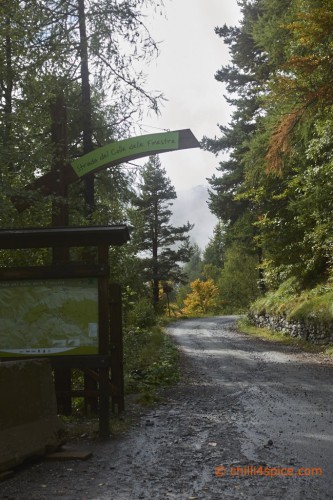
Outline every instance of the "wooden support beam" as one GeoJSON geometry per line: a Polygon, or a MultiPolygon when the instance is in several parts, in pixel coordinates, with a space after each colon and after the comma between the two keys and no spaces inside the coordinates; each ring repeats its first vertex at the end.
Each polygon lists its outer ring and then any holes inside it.
{"type": "Polygon", "coordinates": [[[110,336],[111,358],[111,377],[112,385],[116,388],[117,392],[112,396],[112,409],[115,414],[124,411],[124,385],[123,362],[123,346],[122,323],[122,312],[121,289],[120,285],[114,283],[110,285],[110,336]]]}

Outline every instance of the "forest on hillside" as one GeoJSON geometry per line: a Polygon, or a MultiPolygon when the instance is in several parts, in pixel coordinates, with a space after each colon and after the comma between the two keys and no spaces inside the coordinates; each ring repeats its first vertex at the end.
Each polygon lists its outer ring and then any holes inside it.
{"type": "MultiPolygon", "coordinates": [[[[142,7],[149,4],[157,10],[162,8],[155,0],[43,1],[3,0],[0,5],[0,227],[50,226],[57,210],[67,209],[69,225],[128,224],[133,227],[131,243],[123,247],[110,249],[112,279],[123,284],[126,320],[145,324],[168,305],[175,314],[202,314],[245,311],[256,298],[274,295],[281,306],[297,295],[329,297],[320,303],[331,319],[331,300],[333,232],[332,208],[333,52],[333,0],[238,0],[243,18],[238,26],[216,26],[216,35],[229,49],[231,60],[229,65],[217,67],[215,77],[226,89],[226,98],[233,111],[230,124],[220,124],[217,137],[202,137],[202,147],[214,154],[229,153],[217,166],[216,174],[210,178],[210,209],[219,221],[206,248],[202,250],[190,241],[191,221],[176,227],[169,222],[176,193],[158,156],[150,157],[144,167],[123,164],[71,185],[66,193],[53,192],[46,197],[40,190],[28,191],[25,187],[56,167],[60,154],[69,162],[106,144],[129,136],[140,121],[144,109],[158,110],[163,96],[146,88],[144,73],[137,69],[158,55],[158,48],[145,25],[142,7]],[[54,142],[55,113],[61,109],[66,126],[66,138],[60,153],[54,142]],[[27,200],[27,208],[20,210],[18,200],[27,200]]],[[[0,252],[0,265],[42,264],[51,259],[47,251],[0,252]]]]}
{"type": "Polygon", "coordinates": [[[287,307],[288,301],[298,295],[307,298],[326,295],[314,315],[322,313],[323,317],[332,319],[331,295],[333,235],[332,121],[333,33],[333,2],[329,0],[246,0],[238,2],[242,12],[242,20],[239,26],[220,26],[215,28],[216,33],[229,48],[232,63],[217,70],[215,78],[226,86],[228,100],[234,111],[229,125],[221,125],[218,138],[204,138],[204,147],[216,154],[222,151],[230,152],[228,159],[220,163],[217,173],[210,180],[210,208],[220,220],[223,228],[224,272],[232,265],[237,277],[241,268],[247,265],[247,269],[233,285],[258,282],[257,294],[275,294],[276,310],[283,312],[287,307]]]}

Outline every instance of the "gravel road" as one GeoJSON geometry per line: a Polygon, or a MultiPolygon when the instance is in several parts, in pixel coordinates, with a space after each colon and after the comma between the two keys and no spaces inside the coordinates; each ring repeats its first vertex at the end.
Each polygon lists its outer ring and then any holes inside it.
{"type": "Polygon", "coordinates": [[[323,355],[304,353],[296,348],[265,341],[238,333],[235,327],[235,317],[216,317],[182,321],[167,328],[181,349],[183,379],[177,386],[163,391],[163,402],[152,409],[143,412],[124,436],[102,443],[83,441],[82,448],[93,451],[93,457],[85,462],[40,462],[19,471],[10,479],[0,484],[0,498],[8,500],[104,500],[171,499],[184,500],[257,499],[318,500],[331,499],[333,490],[333,361],[323,355]]]}

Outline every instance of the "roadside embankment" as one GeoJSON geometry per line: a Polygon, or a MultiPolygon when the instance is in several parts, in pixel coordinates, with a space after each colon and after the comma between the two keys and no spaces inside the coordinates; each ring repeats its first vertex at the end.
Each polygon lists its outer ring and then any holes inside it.
{"type": "Polygon", "coordinates": [[[331,284],[317,286],[315,289],[300,290],[297,283],[292,280],[288,280],[276,290],[269,293],[262,297],[252,304],[248,316],[250,322],[256,326],[262,328],[268,328],[317,345],[322,345],[333,344],[333,288],[331,284]]]}

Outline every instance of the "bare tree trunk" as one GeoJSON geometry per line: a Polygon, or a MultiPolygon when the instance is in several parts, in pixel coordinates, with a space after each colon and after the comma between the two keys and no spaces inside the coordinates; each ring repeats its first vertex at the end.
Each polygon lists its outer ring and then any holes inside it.
{"type": "MultiPolygon", "coordinates": [[[[83,125],[82,129],[83,133],[83,148],[84,154],[91,152],[93,150],[92,131],[92,115],[91,94],[89,78],[88,53],[88,47],[86,27],[86,20],[84,0],[78,0],[78,15],[79,19],[80,41],[81,86],[82,92],[82,109],[83,125]]],[[[85,191],[86,213],[88,217],[92,214],[95,205],[94,194],[94,174],[91,174],[85,177],[85,191]]]]}

